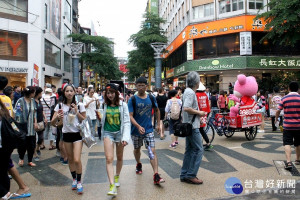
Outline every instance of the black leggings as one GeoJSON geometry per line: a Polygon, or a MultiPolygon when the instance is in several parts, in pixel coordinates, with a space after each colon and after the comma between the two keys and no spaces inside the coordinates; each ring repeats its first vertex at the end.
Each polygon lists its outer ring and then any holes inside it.
{"type": "Polygon", "coordinates": [[[200,129],[199,129],[202,136],[207,144],[209,143],[209,139],[207,135],[204,130],[204,127],[200,127],[200,129]]]}
{"type": "Polygon", "coordinates": [[[4,196],[9,192],[10,188],[10,182],[7,171],[8,171],[10,158],[11,152],[7,152],[9,151],[2,149],[4,148],[0,148],[0,161],[1,159],[0,166],[0,198],[4,196]]]}
{"type": "Polygon", "coordinates": [[[42,132],[37,132],[38,138],[37,144],[40,145],[43,143],[44,139],[44,131],[40,131],[42,132]]]}
{"type": "Polygon", "coordinates": [[[27,150],[28,162],[28,163],[33,161],[32,160],[33,156],[36,145],[36,137],[35,135],[33,136],[26,136],[26,141],[24,145],[18,147],[18,151],[19,157],[21,160],[24,160],[24,157],[27,150]]]}

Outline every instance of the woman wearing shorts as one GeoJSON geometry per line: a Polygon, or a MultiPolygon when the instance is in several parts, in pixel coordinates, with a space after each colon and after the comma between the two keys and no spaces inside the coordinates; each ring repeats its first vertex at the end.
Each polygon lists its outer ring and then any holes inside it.
{"type": "Polygon", "coordinates": [[[84,106],[81,102],[76,106],[75,94],[75,90],[74,85],[66,84],[63,89],[63,102],[58,104],[55,109],[55,112],[51,122],[53,126],[57,126],[60,120],[63,122],[62,132],[63,134],[63,139],[66,152],[68,157],[69,167],[73,179],[72,186],[72,190],[77,190],[78,195],[83,193],[83,187],[81,183],[82,167],[81,159],[82,145],[83,145],[82,138],[80,134],[80,129],[76,125],[86,118],[86,111],[84,106]]]}
{"type": "Polygon", "coordinates": [[[116,187],[120,187],[119,178],[123,162],[123,152],[124,148],[128,143],[130,139],[130,133],[131,127],[129,113],[127,104],[119,100],[119,94],[117,88],[114,84],[108,84],[105,89],[103,118],[101,119],[102,127],[102,131],[104,139],[104,148],[106,159],[106,166],[108,177],[110,184],[110,189],[107,195],[117,196],[117,191],[116,187]],[[116,175],[114,176],[113,162],[114,158],[114,144],[116,144],[116,153],[117,157],[116,170],[116,175]]]}
{"type": "MultiPolygon", "coordinates": [[[[181,110],[182,102],[181,100],[177,98],[178,94],[177,90],[171,90],[168,94],[170,99],[167,102],[167,104],[165,108],[166,118],[169,112],[170,113],[171,113],[171,109],[172,103],[177,101],[177,105],[178,104],[181,110]]],[[[174,131],[173,127],[174,123],[181,120],[179,115],[179,119],[175,120],[170,117],[169,122],[169,133],[171,136],[172,144],[171,142],[170,147],[175,148],[178,144],[178,136],[174,136],[174,131]]]]}

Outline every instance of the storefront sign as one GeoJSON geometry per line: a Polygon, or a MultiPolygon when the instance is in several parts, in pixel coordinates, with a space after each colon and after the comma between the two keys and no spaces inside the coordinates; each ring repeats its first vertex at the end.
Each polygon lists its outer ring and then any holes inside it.
{"type": "Polygon", "coordinates": [[[10,67],[0,67],[0,72],[16,73],[28,73],[28,68],[24,68],[10,67]]]}
{"type": "Polygon", "coordinates": [[[166,78],[169,78],[174,76],[174,68],[171,69],[166,72],[166,78]]]}
{"type": "Polygon", "coordinates": [[[33,86],[39,86],[39,76],[38,78],[39,67],[35,64],[34,63],[33,76],[33,86]]]}
{"type": "Polygon", "coordinates": [[[0,30],[0,59],[10,60],[14,60],[27,61],[27,34],[19,33],[4,31],[0,30]]]}
{"type": "Polygon", "coordinates": [[[187,60],[193,60],[194,58],[193,54],[194,52],[193,44],[193,40],[188,40],[187,43],[187,60]]]}
{"type": "Polygon", "coordinates": [[[264,31],[266,23],[264,20],[260,19],[254,20],[256,16],[254,15],[247,15],[245,16],[238,16],[230,18],[214,21],[203,23],[196,24],[187,26],[167,48],[168,53],[164,54],[164,58],[168,57],[169,55],[177,49],[189,39],[195,39],[214,36],[222,35],[226,34],[243,32],[264,31]]]}
{"type": "Polygon", "coordinates": [[[257,57],[252,57],[251,55],[250,59],[247,60],[247,68],[251,68],[270,69],[299,69],[300,67],[300,57],[257,57]]]}
{"type": "Polygon", "coordinates": [[[240,55],[252,55],[252,36],[251,32],[240,32],[240,55]]]}

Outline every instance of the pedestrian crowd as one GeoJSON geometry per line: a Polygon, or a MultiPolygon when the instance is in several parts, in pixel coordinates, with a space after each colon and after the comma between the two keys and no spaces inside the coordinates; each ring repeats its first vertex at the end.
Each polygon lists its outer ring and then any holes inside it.
{"type": "MultiPolygon", "coordinates": [[[[98,91],[91,85],[86,90],[81,87],[76,88],[71,84],[66,83],[56,90],[56,86],[46,83],[45,88],[30,86],[22,89],[18,86],[12,87],[7,85],[8,81],[6,77],[0,76],[0,157],[1,161],[0,168],[0,198],[5,199],[12,199],[32,196],[29,189],[19,174],[11,159],[12,152],[17,149],[19,159],[18,163],[19,167],[23,167],[26,152],[27,154],[27,166],[36,167],[42,156],[42,150],[56,150],[56,154],[60,159],[61,163],[68,166],[72,179],[71,189],[76,190],[78,194],[83,194],[81,153],[83,145],[81,131],[77,125],[88,117],[91,121],[92,134],[103,141],[106,160],[106,168],[109,184],[108,195],[117,196],[117,187],[120,187],[120,176],[123,163],[123,153],[131,138],[134,149],[133,153],[136,161],[136,174],[143,174],[143,167],[141,160],[141,149],[143,145],[147,149],[153,172],[153,183],[157,185],[166,182],[159,173],[158,162],[155,145],[155,133],[162,140],[166,139],[165,128],[169,129],[171,140],[170,148],[175,148],[179,145],[178,138],[175,134],[175,123],[192,123],[192,134],[185,138],[185,149],[182,167],[180,173],[180,182],[192,184],[202,184],[204,180],[198,179],[197,175],[201,163],[204,150],[209,150],[213,148],[206,134],[205,129],[209,117],[213,117],[220,112],[228,112],[235,103],[229,99],[229,94],[233,94],[232,90],[228,92],[223,90],[218,92],[202,85],[198,72],[190,72],[186,78],[186,89],[178,87],[167,92],[163,87],[153,92],[148,90],[147,78],[141,77],[136,80],[136,91],[129,91],[123,96],[116,84],[111,83],[106,85],[105,89],[98,91]],[[24,133],[24,139],[14,140],[14,144],[8,144],[9,139],[6,135],[7,130],[24,133]],[[8,174],[17,182],[19,189],[14,193],[10,193],[10,182],[8,174]],[[117,160],[115,172],[113,165],[115,151],[117,160]],[[45,140],[49,140],[49,147],[46,146],[45,140]],[[203,145],[202,136],[206,144],[203,145]]],[[[287,159],[285,169],[292,169],[291,156],[291,145],[296,146],[296,164],[300,164],[300,138],[298,133],[300,129],[300,103],[299,86],[297,82],[292,82],[289,86],[289,94],[280,96],[279,88],[274,86],[274,92],[268,95],[260,89],[254,97],[258,105],[257,112],[262,113],[263,119],[271,117],[273,132],[279,127],[283,130],[283,143],[287,159]]],[[[258,132],[264,132],[264,120],[258,132]]]]}

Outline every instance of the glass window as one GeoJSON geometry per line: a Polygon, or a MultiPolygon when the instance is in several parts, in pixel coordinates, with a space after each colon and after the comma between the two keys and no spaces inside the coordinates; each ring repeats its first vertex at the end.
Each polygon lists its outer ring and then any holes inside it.
{"type": "Polygon", "coordinates": [[[244,0],[223,0],[219,1],[219,12],[220,14],[223,13],[234,11],[242,10],[244,6],[243,5],[244,0]]]}
{"type": "Polygon", "coordinates": [[[64,71],[70,72],[71,70],[71,57],[68,53],[64,52],[64,71]]]}
{"type": "Polygon", "coordinates": [[[249,0],[249,9],[262,9],[264,5],[264,4],[263,0],[249,0]]]}
{"type": "Polygon", "coordinates": [[[199,6],[193,8],[194,10],[194,19],[197,19],[210,16],[214,15],[214,3],[209,3],[211,4],[207,4],[199,6]]]}
{"type": "Polygon", "coordinates": [[[68,1],[66,0],[65,1],[65,3],[64,10],[65,8],[64,15],[67,21],[71,22],[71,7],[68,1]]]}
{"type": "Polygon", "coordinates": [[[64,29],[64,43],[66,44],[71,42],[71,38],[67,37],[67,36],[71,34],[71,31],[65,24],[64,29]]]}
{"type": "Polygon", "coordinates": [[[214,15],[214,10],[213,3],[209,4],[204,5],[204,15],[205,17],[214,15]]]}
{"type": "Polygon", "coordinates": [[[28,0],[13,0],[15,1],[9,0],[0,0],[0,17],[16,20],[25,21],[27,21],[28,4],[28,0]]]}
{"type": "Polygon", "coordinates": [[[48,7],[46,3],[45,5],[45,20],[44,18],[45,22],[45,29],[48,29],[48,7]]]}
{"type": "Polygon", "coordinates": [[[49,65],[58,69],[61,69],[61,49],[56,46],[47,40],[45,40],[45,64],[49,65]]]}

